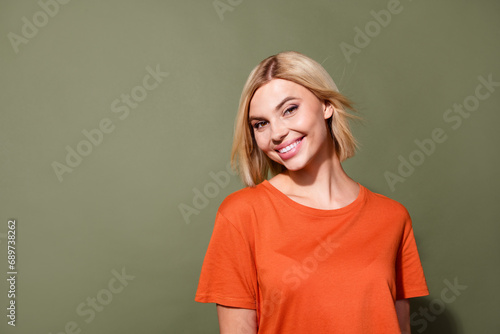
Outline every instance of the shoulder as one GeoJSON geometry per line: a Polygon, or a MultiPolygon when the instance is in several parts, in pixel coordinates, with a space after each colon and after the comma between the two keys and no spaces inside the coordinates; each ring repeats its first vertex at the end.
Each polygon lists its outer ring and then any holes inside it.
{"type": "Polygon", "coordinates": [[[365,187],[367,192],[367,195],[374,208],[381,211],[383,213],[393,215],[405,220],[409,217],[409,213],[406,207],[401,203],[385,195],[372,191],[365,187]]]}
{"type": "Polygon", "coordinates": [[[265,196],[263,186],[260,184],[253,187],[246,187],[236,191],[226,196],[220,205],[218,211],[224,216],[228,219],[232,217],[239,216],[243,213],[247,213],[254,212],[256,208],[262,206],[262,202],[264,201],[263,196],[265,196]]]}

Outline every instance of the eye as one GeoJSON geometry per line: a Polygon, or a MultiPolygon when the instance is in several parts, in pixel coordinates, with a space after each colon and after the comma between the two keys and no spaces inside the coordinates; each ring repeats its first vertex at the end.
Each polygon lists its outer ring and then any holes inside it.
{"type": "Polygon", "coordinates": [[[297,109],[299,107],[296,105],[292,105],[294,106],[291,106],[284,111],[284,113],[289,112],[291,113],[297,109]]]}
{"type": "Polygon", "coordinates": [[[260,125],[264,125],[262,124],[266,122],[261,121],[256,123],[253,125],[253,128],[258,130],[259,128],[260,130],[260,125]]]}

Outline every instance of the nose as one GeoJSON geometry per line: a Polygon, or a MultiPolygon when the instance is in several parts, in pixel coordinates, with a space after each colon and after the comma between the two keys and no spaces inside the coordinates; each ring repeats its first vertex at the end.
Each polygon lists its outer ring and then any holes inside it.
{"type": "Polygon", "coordinates": [[[272,139],[275,144],[279,144],[286,137],[288,133],[288,129],[285,124],[279,120],[278,120],[272,123],[271,126],[271,137],[272,139]]]}

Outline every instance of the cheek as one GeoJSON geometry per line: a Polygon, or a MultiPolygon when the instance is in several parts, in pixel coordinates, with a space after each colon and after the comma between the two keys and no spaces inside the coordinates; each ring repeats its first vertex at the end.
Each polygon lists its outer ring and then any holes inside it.
{"type": "Polygon", "coordinates": [[[262,133],[254,133],[255,143],[258,148],[264,151],[267,150],[268,142],[265,135],[262,133]]]}
{"type": "Polygon", "coordinates": [[[312,129],[318,130],[319,129],[318,125],[320,124],[324,124],[324,119],[318,119],[317,115],[312,112],[308,112],[310,113],[304,113],[299,116],[295,121],[295,126],[299,129],[303,131],[308,131],[312,129]]]}

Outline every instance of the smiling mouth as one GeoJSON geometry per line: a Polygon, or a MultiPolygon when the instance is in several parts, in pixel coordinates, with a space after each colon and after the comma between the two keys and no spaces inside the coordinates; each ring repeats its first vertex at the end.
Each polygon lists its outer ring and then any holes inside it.
{"type": "Polygon", "coordinates": [[[295,147],[301,142],[304,137],[302,137],[293,143],[287,146],[286,147],[276,151],[280,153],[286,153],[293,149],[295,147]]]}

